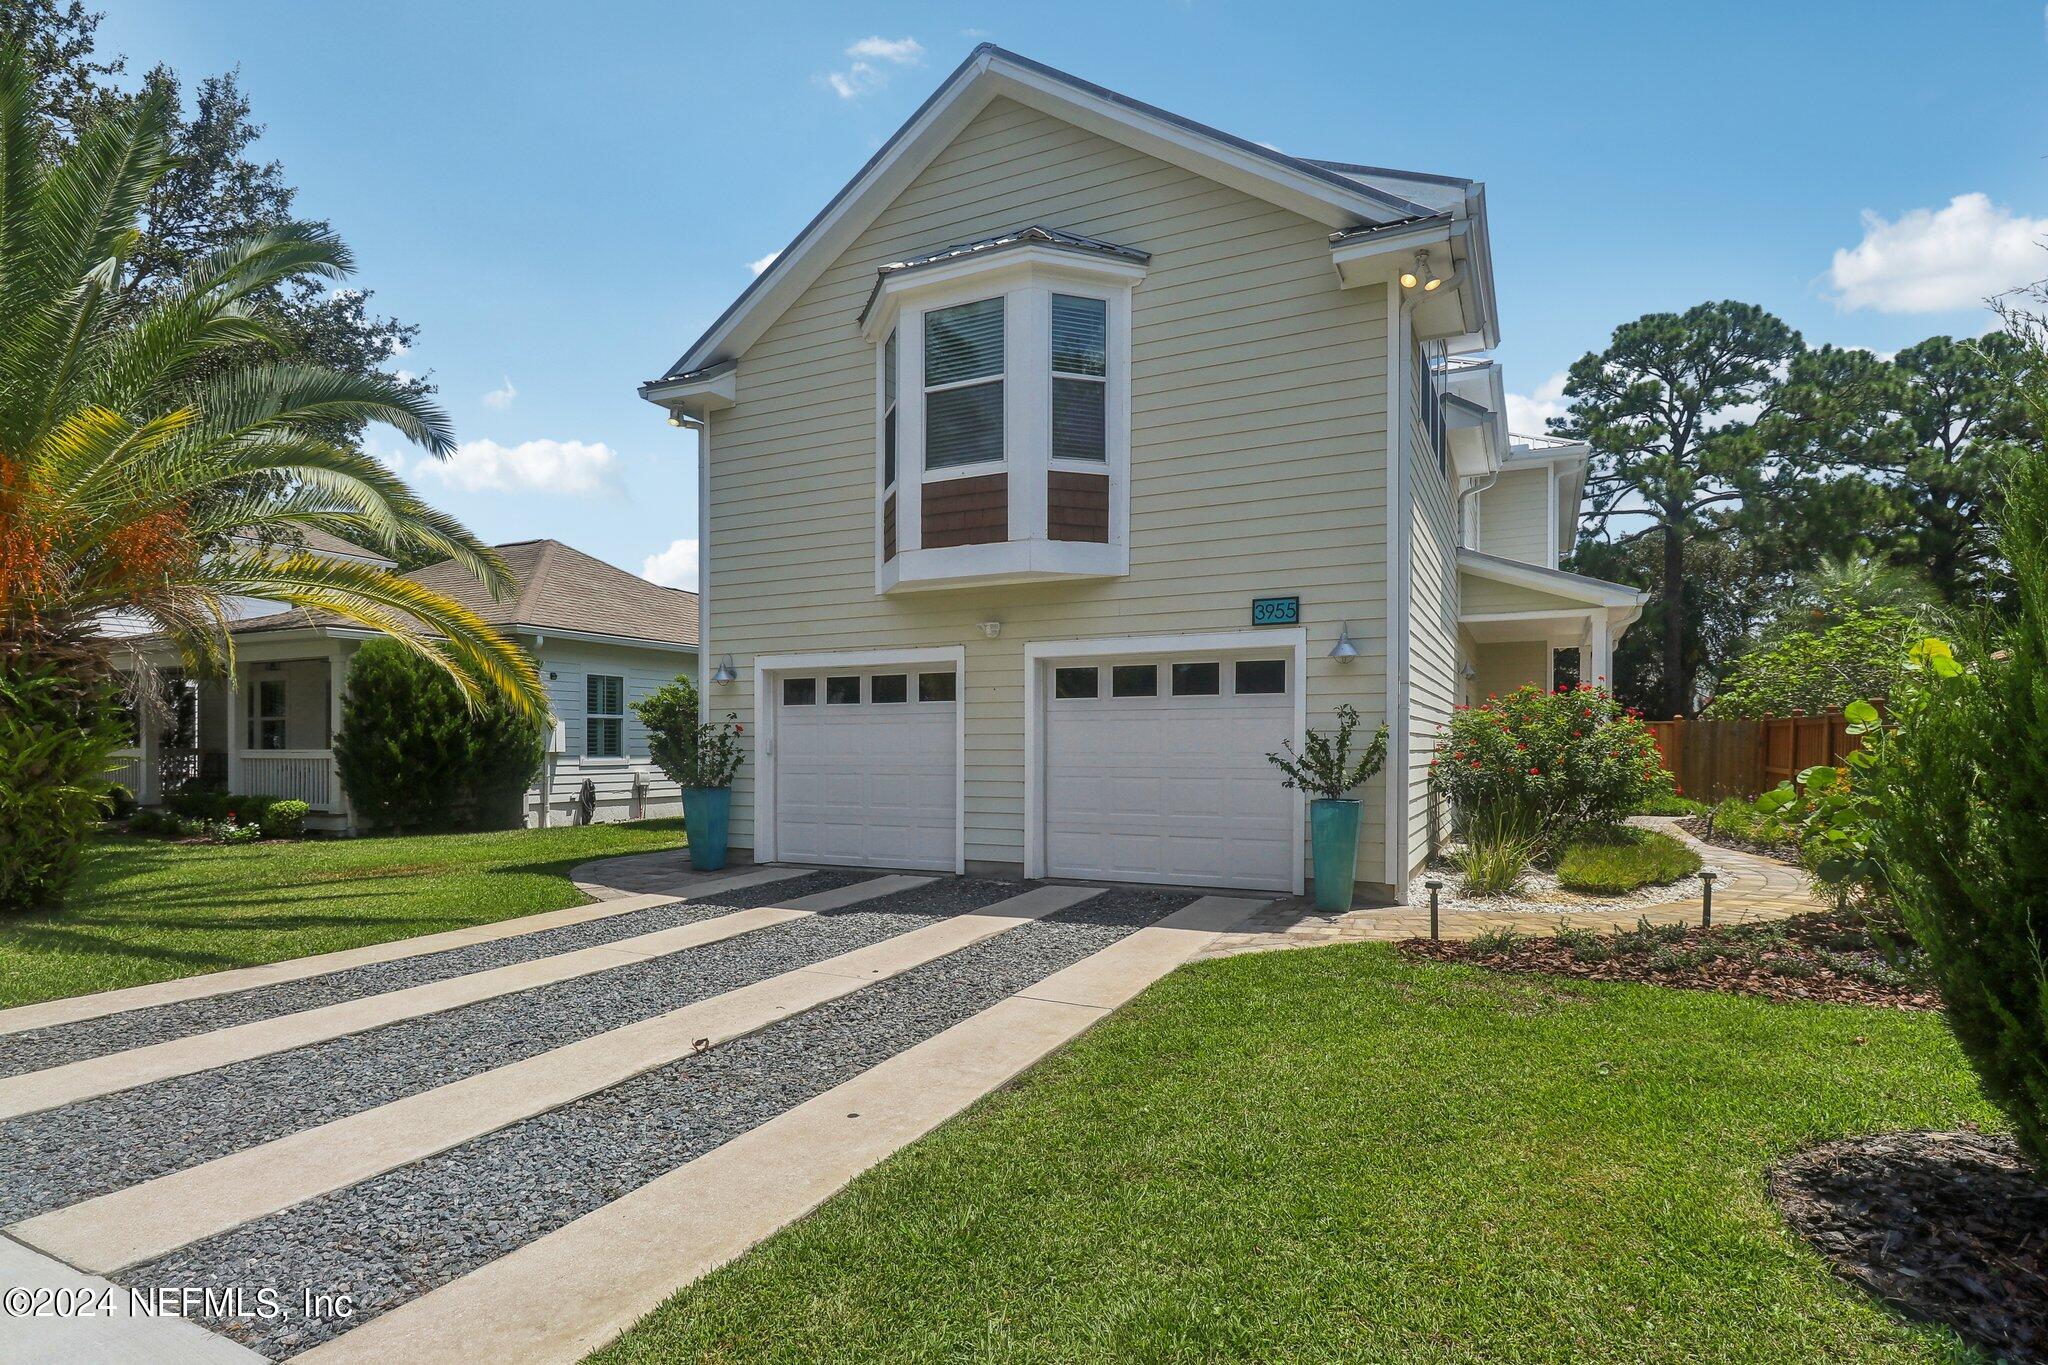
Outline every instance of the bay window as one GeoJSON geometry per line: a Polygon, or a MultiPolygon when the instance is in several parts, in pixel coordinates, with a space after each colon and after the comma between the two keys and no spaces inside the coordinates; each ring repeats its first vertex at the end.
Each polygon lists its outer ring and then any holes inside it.
{"type": "Polygon", "coordinates": [[[1132,291],[1145,277],[1146,254],[1037,228],[883,268],[860,324],[875,348],[876,574],[878,592],[1051,579],[1117,576],[1128,572],[1128,489],[1132,291]]]}

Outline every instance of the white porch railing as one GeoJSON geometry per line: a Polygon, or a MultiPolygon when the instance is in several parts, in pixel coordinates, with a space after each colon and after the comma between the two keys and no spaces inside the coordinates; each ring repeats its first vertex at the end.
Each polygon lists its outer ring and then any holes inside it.
{"type": "Polygon", "coordinates": [[[338,809],[338,787],[331,751],[324,750],[243,750],[237,755],[239,774],[233,785],[238,792],[304,801],[315,810],[338,809]]]}
{"type": "Polygon", "coordinates": [[[108,772],[108,779],[124,786],[139,799],[143,794],[143,757],[140,750],[135,748],[125,748],[117,751],[112,755],[113,765],[108,772]]]}

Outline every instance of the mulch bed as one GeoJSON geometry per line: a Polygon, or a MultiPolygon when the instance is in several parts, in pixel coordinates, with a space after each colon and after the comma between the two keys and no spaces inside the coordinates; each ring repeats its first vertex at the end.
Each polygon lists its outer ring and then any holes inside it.
{"type": "Polygon", "coordinates": [[[1789,843],[1765,843],[1735,838],[1721,832],[1711,832],[1707,816],[1684,816],[1676,821],[1677,825],[1703,843],[1732,849],[1796,866],[1799,862],[1797,845],[1789,843]]]}
{"type": "Polygon", "coordinates": [[[2033,1177],[2011,1139],[1970,1132],[1914,1132],[1855,1138],[1817,1147],[1780,1161],[1769,1174],[1770,1194],[1796,1230],[1845,1278],[1869,1290],[1908,1315],[1940,1323],[2007,1360],[2048,1362],[2048,1186],[2033,1177]]]}
{"type": "Polygon", "coordinates": [[[1408,939],[1397,946],[1412,957],[1604,981],[1623,981],[1754,996],[1781,1002],[1830,1002],[1913,1010],[1938,1010],[1940,995],[1913,967],[1893,964],[1855,917],[1829,911],[1797,916],[1776,923],[1701,929],[1661,926],[1599,934],[1585,933],[1469,942],[1408,939]]]}

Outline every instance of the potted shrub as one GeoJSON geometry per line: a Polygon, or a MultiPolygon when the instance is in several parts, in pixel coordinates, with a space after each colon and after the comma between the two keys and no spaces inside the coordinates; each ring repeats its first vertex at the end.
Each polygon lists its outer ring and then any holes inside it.
{"type": "Polygon", "coordinates": [[[648,731],[651,756],[664,773],[681,787],[690,862],[695,871],[715,871],[725,866],[728,851],[731,784],[743,759],[739,737],[744,732],[733,712],[720,721],[698,720],[698,692],[689,677],[680,676],[633,706],[648,731]]]}
{"type": "Polygon", "coordinates": [[[1300,754],[1283,740],[1283,753],[1268,753],[1267,758],[1287,775],[1284,786],[1310,794],[1311,839],[1314,874],[1314,903],[1319,910],[1336,912],[1350,908],[1354,883],[1362,803],[1346,795],[1380,772],[1386,757],[1389,730],[1383,722],[1363,754],[1354,762],[1350,754],[1360,716],[1349,703],[1337,707],[1338,727],[1333,737],[1320,731],[1308,731],[1300,754]]]}

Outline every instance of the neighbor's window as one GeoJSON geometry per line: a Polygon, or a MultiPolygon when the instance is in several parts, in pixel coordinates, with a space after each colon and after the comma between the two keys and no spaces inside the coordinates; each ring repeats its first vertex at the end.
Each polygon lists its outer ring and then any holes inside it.
{"type": "Polygon", "coordinates": [[[933,470],[1000,461],[1004,458],[1004,299],[999,297],[935,310],[924,315],[925,468],[933,470]]]}
{"type": "Polygon", "coordinates": [[[253,750],[282,750],[287,747],[286,724],[286,688],[283,679],[259,679],[252,685],[249,695],[248,747],[253,750]]]}
{"type": "Polygon", "coordinates": [[[1106,461],[1106,364],[1107,304],[1100,299],[1055,294],[1051,302],[1052,455],[1058,459],[1106,461]]]}
{"type": "Polygon", "coordinates": [[[883,482],[885,487],[895,485],[897,475],[898,405],[898,355],[897,332],[892,329],[884,345],[883,410],[883,482]]]}
{"type": "Polygon", "coordinates": [[[586,757],[623,758],[624,687],[622,676],[590,674],[586,678],[586,757]]]}

